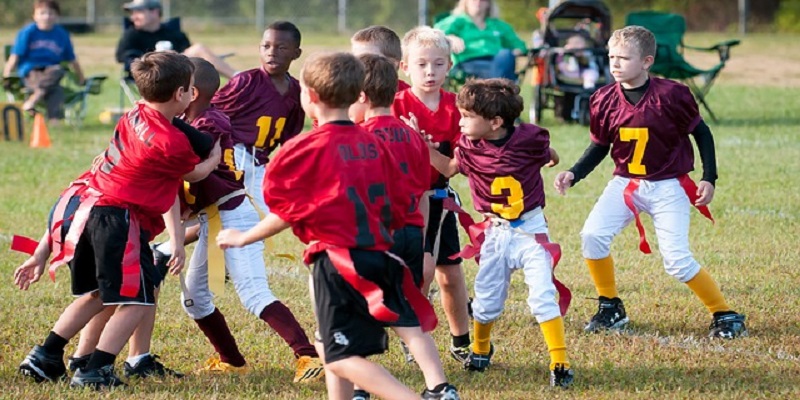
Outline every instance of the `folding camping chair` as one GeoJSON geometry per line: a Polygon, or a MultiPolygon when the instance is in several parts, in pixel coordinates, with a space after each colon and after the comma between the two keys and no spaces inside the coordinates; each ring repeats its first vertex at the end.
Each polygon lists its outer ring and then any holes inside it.
{"type": "Polygon", "coordinates": [[[730,47],[740,44],[740,40],[727,40],[710,47],[697,47],[684,44],[683,39],[686,29],[686,21],[682,15],[652,11],[641,11],[629,14],[626,19],[626,25],[637,25],[642,26],[652,31],[656,38],[657,46],[655,61],[650,72],[663,77],[680,81],[687,85],[715,122],[718,120],[707,102],[706,97],[730,56],[730,47]],[[684,49],[708,52],[716,51],[719,56],[719,64],[707,69],[701,69],[691,65],[684,58],[684,49]]]}

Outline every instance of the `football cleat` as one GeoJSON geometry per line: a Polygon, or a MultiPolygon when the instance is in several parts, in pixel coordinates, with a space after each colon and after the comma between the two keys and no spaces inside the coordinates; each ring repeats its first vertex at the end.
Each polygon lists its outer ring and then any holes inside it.
{"type": "Polygon", "coordinates": [[[302,356],[297,359],[296,372],[293,382],[298,383],[304,383],[318,380],[324,377],[324,367],[319,357],[302,356]]]}
{"type": "Polygon", "coordinates": [[[455,386],[448,384],[438,391],[432,391],[428,389],[425,389],[422,394],[422,400],[461,400],[457,390],[455,386]]]}
{"type": "Polygon", "coordinates": [[[151,247],[152,252],[154,260],[154,264],[161,277],[166,277],[169,271],[168,262],[172,256],[170,254],[166,254],[162,252],[155,249],[162,243],[154,243],[151,247]]]}
{"type": "Polygon", "coordinates": [[[88,365],[89,360],[91,356],[91,353],[86,355],[78,357],[69,357],[67,365],[68,370],[73,373],[82,368],[85,369],[88,365]]]}
{"type": "Polygon", "coordinates": [[[629,322],[622,300],[618,298],[610,299],[600,295],[598,310],[589,323],[583,328],[587,332],[598,332],[604,330],[619,330],[629,322]]]}
{"type": "Polygon", "coordinates": [[[451,345],[450,348],[450,356],[460,364],[463,365],[465,364],[470,353],[470,347],[469,345],[458,347],[451,345]]]}
{"type": "Polygon", "coordinates": [[[484,372],[491,364],[491,358],[494,353],[494,346],[490,344],[490,350],[489,354],[478,354],[471,350],[464,364],[464,369],[471,371],[484,372]]]}
{"type": "Polygon", "coordinates": [[[103,367],[89,370],[83,369],[78,369],[73,376],[70,383],[70,386],[75,388],[88,387],[98,390],[126,385],[119,377],[114,374],[114,366],[110,364],[103,367]]]}
{"type": "Polygon", "coordinates": [[[245,374],[250,372],[250,368],[247,364],[237,367],[225,362],[222,362],[219,358],[213,357],[207,360],[202,368],[196,371],[195,374],[226,374],[230,373],[239,374],[245,374]]]}
{"type": "Polygon", "coordinates": [[[574,374],[572,370],[568,368],[561,364],[557,364],[554,370],[550,370],[550,387],[558,387],[566,389],[570,387],[574,379],[574,374]]]}
{"type": "Polygon", "coordinates": [[[355,389],[353,395],[352,400],[370,400],[371,398],[369,393],[365,391],[360,389],[355,389]]]}
{"type": "Polygon", "coordinates": [[[745,324],[746,316],[734,312],[725,314],[715,313],[711,324],[709,337],[713,337],[727,339],[733,339],[738,337],[747,336],[748,334],[745,324]]]}
{"type": "Polygon", "coordinates": [[[137,363],[136,366],[132,366],[126,361],[123,366],[123,373],[126,378],[136,377],[141,378],[146,378],[151,376],[162,377],[169,376],[177,378],[182,378],[184,374],[168,368],[158,361],[159,356],[155,355],[149,355],[137,363]]]}
{"type": "Polygon", "coordinates": [[[22,375],[31,377],[38,383],[46,381],[55,381],[67,378],[66,371],[66,367],[63,361],[63,352],[60,354],[53,354],[46,351],[44,347],[36,345],[29,353],[19,366],[19,370],[22,375]]]}

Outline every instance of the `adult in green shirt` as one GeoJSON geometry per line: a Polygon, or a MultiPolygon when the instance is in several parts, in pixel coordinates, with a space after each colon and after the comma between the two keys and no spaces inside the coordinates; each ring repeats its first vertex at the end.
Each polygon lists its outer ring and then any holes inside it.
{"type": "Polygon", "coordinates": [[[511,26],[507,23],[491,15],[493,10],[492,0],[460,0],[450,16],[436,23],[435,27],[444,31],[451,43],[453,54],[454,69],[460,69],[468,75],[483,78],[505,77],[512,80],[516,79],[515,67],[516,61],[515,57],[525,53],[527,49],[524,41],[518,37],[511,26]]]}

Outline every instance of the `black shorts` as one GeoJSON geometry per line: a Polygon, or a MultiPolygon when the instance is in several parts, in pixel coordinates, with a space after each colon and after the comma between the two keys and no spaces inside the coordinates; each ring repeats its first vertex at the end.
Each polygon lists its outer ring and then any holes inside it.
{"type": "Polygon", "coordinates": [[[462,258],[450,259],[449,257],[461,251],[459,240],[459,235],[456,215],[452,212],[448,212],[441,226],[441,232],[439,232],[439,224],[443,210],[442,199],[431,198],[429,207],[428,224],[425,237],[425,245],[424,249],[426,253],[433,254],[435,240],[438,234],[441,233],[438,257],[437,256],[436,265],[457,265],[462,262],[462,258]]]}
{"type": "Polygon", "coordinates": [[[127,243],[129,222],[127,210],[118,207],[102,206],[94,206],[91,211],[84,230],[77,244],[74,257],[69,264],[72,277],[72,294],[78,296],[99,290],[100,297],[104,304],[138,304],[151,305],[155,304],[154,292],[155,284],[158,279],[158,273],[154,265],[152,252],[148,244],[149,234],[142,230],[139,235],[140,255],[140,288],[136,297],[123,297],[120,293],[122,282],[122,261],[127,243]]]}
{"type": "Polygon", "coordinates": [[[399,315],[399,320],[390,324],[376,320],[370,313],[365,298],[342,278],[326,253],[320,253],[315,260],[312,273],[315,297],[315,303],[319,334],[319,340],[323,343],[326,362],[332,362],[354,356],[366,357],[371,355],[384,353],[388,345],[388,337],[385,330],[387,326],[403,326],[407,327],[420,326],[417,317],[402,292],[402,281],[403,267],[395,260],[382,252],[362,250],[349,250],[356,270],[360,276],[377,284],[383,290],[385,306],[399,315]]]}
{"type": "MultiPolygon", "coordinates": [[[[60,217],[64,220],[60,229],[61,240],[63,243],[71,226],[73,217],[80,204],[80,195],[76,195],[71,197],[65,209],[64,215],[60,217]]],[[[155,287],[159,287],[168,272],[168,268],[165,264],[164,267],[155,269],[157,273],[153,276],[155,287]]],[[[50,211],[48,222],[48,229],[52,225],[55,209],[58,202],[57,202],[50,211]]]]}
{"type": "Polygon", "coordinates": [[[422,228],[415,226],[407,226],[395,231],[393,237],[394,245],[389,251],[402,259],[410,270],[415,284],[421,288],[423,279],[424,257],[422,228]]]}

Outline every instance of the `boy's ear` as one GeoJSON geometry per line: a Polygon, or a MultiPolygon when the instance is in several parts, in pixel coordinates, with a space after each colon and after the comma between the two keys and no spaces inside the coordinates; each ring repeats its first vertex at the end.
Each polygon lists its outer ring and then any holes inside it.
{"type": "Polygon", "coordinates": [[[302,49],[298,47],[296,50],[294,55],[293,56],[292,60],[297,60],[302,54],[302,49]]]}
{"type": "Polygon", "coordinates": [[[365,92],[361,91],[363,92],[360,92],[357,102],[362,104],[366,104],[368,101],[368,99],[365,92]]]}
{"type": "Polygon", "coordinates": [[[407,77],[408,75],[408,66],[407,62],[401,60],[399,63],[399,66],[400,68],[407,77]]]}
{"type": "Polygon", "coordinates": [[[319,103],[319,96],[317,92],[313,89],[309,87],[305,87],[305,90],[307,90],[308,98],[309,98],[309,102],[313,104],[319,103]]]}
{"type": "Polygon", "coordinates": [[[643,67],[644,69],[649,71],[649,70],[652,66],[654,63],[654,56],[650,55],[646,56],[645,55],[643,62],[643,67]]]}
{"type": "Polygon", "coordinates": [[[496,130],[500,129],[503,125],[504,122],[501,116],[496,116],[489,120],[492,130],[496,130]]]}

